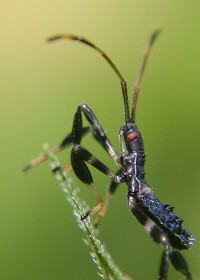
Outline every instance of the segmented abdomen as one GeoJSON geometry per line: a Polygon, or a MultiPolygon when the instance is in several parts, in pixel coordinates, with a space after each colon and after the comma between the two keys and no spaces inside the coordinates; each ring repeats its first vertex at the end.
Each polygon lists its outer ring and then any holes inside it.
{"type": "Polygon", "coordinates": [[[182,227],[183,220],[173,213],[173,207],[169,205],[167,205],[161,204],[159,200],[155,198],[155,197],[152,192],[145,194],[135,196],[137,207],[144,210],[142,211],[159,226],[162,228],[167,235],[171,245],[173,248],[182,249],[188,249],[194,244],[195,240],[194,236],[192,235],[188,232],[182,227]]]}

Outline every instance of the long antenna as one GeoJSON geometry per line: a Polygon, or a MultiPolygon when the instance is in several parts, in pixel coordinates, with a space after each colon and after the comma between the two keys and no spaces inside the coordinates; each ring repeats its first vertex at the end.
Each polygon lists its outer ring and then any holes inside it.
{"type": "Polygon", "coordinates": [[[108,56],[99,48],[94,44],[83,37],[75,35],[67,34],[60,34],[48,38],[47,40],[48,42],[52,42],[60,40],[71,40],[78,41],[91,47],[101,54],[102,56],[108,63],[114,71],[118,77],[120,81],[122,90],[124,104],[125,112],[125,119],[126,123],[130,120],[129,105],[128,99],[127,86],[126,82],[122,76],[118,69],[108,56]]]}
{"type": "Polygon", "coordinates": [[[145,52],[143,58],[142,63],[139,70],[138,76],[134,84],[133,95],[133,102],[131,116],[131,120],[134,121],[135,121],[136,108],[137,104],[138,96],[140,89],[140,84],[143,77],[143,76],[147,62],[151,49],[157,37],[161,31],[160,29],[156,29],[151,35],[145,52]]]}

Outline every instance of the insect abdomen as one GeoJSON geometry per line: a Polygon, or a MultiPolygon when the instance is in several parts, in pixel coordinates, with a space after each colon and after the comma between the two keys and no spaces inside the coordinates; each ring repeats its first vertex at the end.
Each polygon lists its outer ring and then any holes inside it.
{"type": "Polygon", "coordinates": [[[183,220],[173,213],[173,207],[169,205],[165,205],[160,203],[158,199],[156,199],[152,193],[148,193],[148,194],[139,195],[137,202],[138,203],[140,207],[144,207],[143,209],[147,216],[148,216],[165,231],[171,244],[173,248],[180,249],[188,249],[194,244],[195,240],[194,236],[189,233],[185,230],[184,230],[182,226],[183,220]]]}
{"type": "Polygon", "coordinates": [[[152,191],[148,193],[140,195],[133,193],[129,193],[128,197],[129,199],[129,206],[131,210],[136,217],[139,221],[145,228],[156,242],[163,243],[159,239],[159,234],[157,238],[156,232],[158,231],[157,228],[166,235],[172,247],[179,250],[184,249],[188,249],[195,243],[195,239],[193,235],[184,230],[182,226],[183,220],[176,215],[172,212],[173,208],[172,206],[166,205],[161,204],[158,199],[155,198],[152,191]],[[154,235],[155,229],[156,231],[154,235]]]}

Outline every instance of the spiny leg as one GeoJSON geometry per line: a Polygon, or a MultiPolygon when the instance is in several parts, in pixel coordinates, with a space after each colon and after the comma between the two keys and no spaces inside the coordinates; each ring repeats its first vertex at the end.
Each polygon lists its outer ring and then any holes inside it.
{"type": "Polygon", "coordinates": [[[192,277],[187,264],[185,260],[179,251],[175,250],[174,249],[171,253],[170,251],[170,260],[175,269],[180,272],[184,275],[185,275],[187,280],[192,280],[192,277]]]}

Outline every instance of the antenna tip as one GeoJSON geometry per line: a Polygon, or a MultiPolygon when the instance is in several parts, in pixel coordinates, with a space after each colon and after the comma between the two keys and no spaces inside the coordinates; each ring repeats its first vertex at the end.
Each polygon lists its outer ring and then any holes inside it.
{"type": "Polygon", "coordinates": [[[160,33],[161,33],[161,29],[159,28],[155,28],[157,29],[153,29],[155,30],[153,31],[151,36],[150,39],[150,45],[152,45],[155,41],[160,33]]]}
{"type": "Polygon", "coordinates": [[[64,36],[60,35],[54,35],[49,37],[45,40],[48,42],[55,42],[59,40],[63,39],[64,36]]]}

